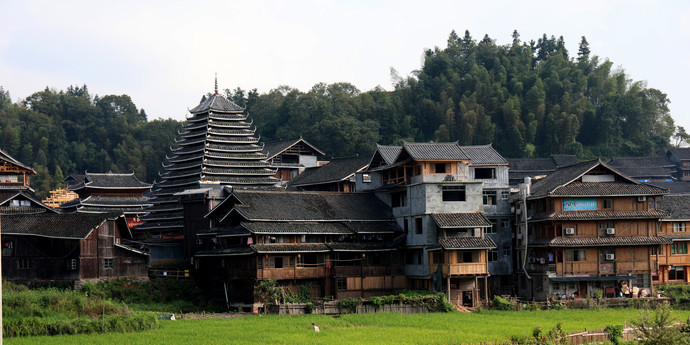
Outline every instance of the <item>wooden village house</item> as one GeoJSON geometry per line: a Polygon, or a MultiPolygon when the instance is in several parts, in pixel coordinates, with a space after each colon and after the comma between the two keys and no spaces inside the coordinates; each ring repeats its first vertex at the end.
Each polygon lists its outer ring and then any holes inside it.
{"type": "Polygon", "coordinates": [[[226,296],[230,305],[245,306],[254,305],[253,287],[259,280],[274,279],[282,286],[289,286],[296,290],[302,285],[309,284],[314,298],[329,296],[336,298],[365,297],[398,293],[407,286],[402,263],[403,253],[400,244],[404,238],[401,228],[397,226],[391,210],[371,193],[341,193],[235,190],[205,216],[211,223],[210,229],[199,231],[196,235],[198,239],[193,260],[196,276],[215,296],[226,296]]]}
{"type": "Polygon", "coordinates": [[[630,291],[624,287],[642,289],[648,294],[653,292],[652,278],[658,273],[657,261],[658,247],[671,244],[671,240],[659,235],[660,223],[665,213],[659,210],[659,202],[668,191],[658,187],[640,183],[602,162],[595,160],[556,169],[553,173],[532,183],[526,183],[520,196],[515,198],[516,204],[517,243],[516,248],[519,267],[519,294],[526,298],[541,300],[553,297],[578,297],[593,296],[596,290],[600,289],[609,297],[630,291]]]}

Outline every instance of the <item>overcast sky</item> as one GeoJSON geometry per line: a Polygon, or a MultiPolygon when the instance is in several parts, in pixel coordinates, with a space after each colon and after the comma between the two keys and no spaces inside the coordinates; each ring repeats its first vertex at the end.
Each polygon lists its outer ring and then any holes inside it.
{"type": "Polygon", "coordinates": [[[581,36],[586,36],[593,54],[608,59],[625,70],[633,80],[646,80],[649,86],[665,92],[671,101],[671,113],[677,124],[690,128],[690,2],[682,1],[505,1],[322,1],[29,1],[1,0],[0,5],[0,84],[16,102],[47,86],[62,91],[70,85],[87,85],[91,95],[128,94],[139,108],[145,109],[150,119],[171,117],[180,121],[204,94],[213,91],[214,73],[218,73],[219,87],[253,89],[263,93],[284,84],[306,92],[316,83],[350,82],[364,92],[378,86],[391,90],[390,67],[395,68],[402,77],[421,67],[422,55],[426,48],[445,47],[449,33],[455,29],[461,36],[467,29],[477,41],[487,34],[500,45],[509,44],[514,28],[524,41],[536,40],[544,34],[564,37],[571,56],[575,56],[581,36]]]}

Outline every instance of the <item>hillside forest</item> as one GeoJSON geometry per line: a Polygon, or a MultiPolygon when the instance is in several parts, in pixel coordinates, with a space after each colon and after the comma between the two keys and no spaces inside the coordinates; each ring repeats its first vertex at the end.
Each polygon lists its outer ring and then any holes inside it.
{"type": "MultiPolygon", "coordinates": [[[[405,141],[459,141],[460,145],[491,144],[505,157],[544,157],[553,154],[574,154],[583,159],[600,157],[662,155],[670,146],[687,143],[688,136],[683,128],[675,126],[668,107],[670,101],[662,91],[647,87],[644,81],[632,81],[622,68],[614,68],[614,63],[593,54],[584,35],[575,54],[566,50],[564,39],[545,35],[536,41],[522,41],[517,31],[513,32],[511,44],[499,45],[487,35],[478,41],[467,31],[461,36],[454,31],[449,35],[446,47],[426,50],[421,68],[404,77],[391,69],[392,91],[378,87],[364,93],[350,83],[316,84],[306,92],[282,85],[263,94],[255,90],[225,89],[228,98],[247,109],[263,141],[302,137],[328,154],[327,158],[371,154],[378,144],[398,145],[405,141]]],[[[51,189],[62,187],[67,174],[90,172],[134,172],[142,181],[154,182],[183,122],[170,119],[149,120],[144,109],[139,109],[128,95],[91,95],[85,85],[68,87],[60,91],[47,87],[16,103],[11,101],[9,90],[0,89],[0,148],[18,160],[33,167],[39,173],[31,179],[38,198],[44,198],[51,189]]]]}

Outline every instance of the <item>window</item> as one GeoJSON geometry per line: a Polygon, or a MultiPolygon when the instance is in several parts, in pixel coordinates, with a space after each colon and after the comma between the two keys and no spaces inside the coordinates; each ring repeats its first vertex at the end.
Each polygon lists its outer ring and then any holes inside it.
{"type": "Polygon", "coordinates": [[[16,175],[0,175],[0,182],[17,183],[18,181],[18,176],[16,175]]]}
{"type": "Polygon", "coordinates": [[[509,227],[509,221],[501,221],[501,228],[504,229],[508,229],[509,227]]]}
{"type": "Polygon", "coordinates": [[[14,256],[14,240],[6,240],[2,242],[2,256],[14,256]]]}
{"type": "Polygon", "coordinates": [[[77,260],[75,259],[68,259],[67,262],[67,269],[70,270],[76,270],[77,268],[77,260]]]}
{"type": "Polygon", "coordinates": [[[603,202],[603,209],[612,209],[612,200],[610,199],[604,199],[603,202]]]}
{"type": "Polygon", "coordinates": [[[490,234],[497,233],[498,222],[492,221],[492,226],[490,227],[485,227],[484,229],[484,233],[486,234],[490,234]]]}
{"type": "Polygon", "coordinates": [[[511,256],[511,248],[509,247],[503,247],[502,251],[502,255],[505,256],[511,256]]]}
{"type": "Polygon", "coordinates": [[[510,195],[511,194],[507,191],[503,191],[501,195],[502,195],[502,200],[508,200],[510,195]]]}
{"type": "Polygon", "coordinates": [[[475,168],[475,179],[496,179],[495,168],[475,168]]]}
{"type": "Polygon", "coordinates": [[[684,280],[684,267],[682,266],[673,266],[669,271],[669,280],[684,280]]]}
{"type": "Polygon", "coordinates": [[[366,173],[362,174],[362,179],[363,183],[370,183],[371,181],[371,175],[369,173],[366,173]]]}
{"type": "Polygon", "coordinates": [[[337,284],[337,289],[340,290],[347,290],[347,278],[337,278],[336,282],[337,284]]]}
{"type": "Polygon", "coordinates": [[[443,174],[447,172],[447,164],[445,163],[438,163],[434,164],[434,172],[438,174],[443,174]]]}
{"type": "Polygon", "coordinates": [[[479,253],[477,252],[465,251],[461,252],[457,252],[457,263],[467,263],[478,262],[479,260],[479,253]]]}
{"type": "Polygon", "coordinates": [[[403,225],[404,233],[407,234],[409,230],[408,219],[409,218],[403,218],[403,225]]]}
{"type": "Polygon", "coordinates": [[[498,261],[498,251],[496,250],[489,250],[488,253],[488,261],[490,262],[494,262],[498,261]]]}
{"type": "Polygon", "coordinates": [[[497,198],[496,191],[483,191],[483,204],[486,205],[496,205],[497,198]]]}
{"type": "Polygon", "coordinates": [[[416,218],[415,219],[415,233],[418,234],[422,234],[423,232],[423,225],[422,218],[420,217],[416,218]]]}
{"type": "Polygon", "coordinates": [[[566,254],[565,260],[568,261],[573,262],[577,262],[586,261],[586,250],[566,250],[565,254],[566,254]]]}
{"type": "Polygon", "coordinates": [[[652,250],[652,255],[663,255],[663,246],[659,245],[661,246],[653,247],[652,250]]]}
{"type": "Polygon", "coordinates": [[[465,186],[442,186],[442,201],[466,201],[465,186]]]}
{"type": "Polygon", "coordinates": [[[32,269],[34,268],[34,264],[33,259],[20,258],[18,259],[17,260],[17,268],[21,270],[26,269],[32,269]]]}
{"type": "Polygon", "coordinates": [[[297,267],[303,268],[306,267],[313,267],[322,266],[323,262],[324,262],[323,257],[323,255],[311,254],[299,254],[297,260],[297,267]]]}
{"type": "Polygon", "coordinates": [[[433,253],[433,260],[434,264],[443,264],[444,262],[444,253],[442,252],[435,252],[437,253],[433,253]]]}
{"type": "Polygon", "coordinates": [[[678,255],[687,254],[687,242],[674,242],[672,245],[671,250],[671,254],[674,255],[678,255]]]}
{"type": "Polygon", "coordinates": [[[105,259],[104,260],[104,269],[113,269],[114,267],[114,259],[112,258],[107,258],[105,259]]]}
{"type": "Polygon", "coordinates": [[[673,232],[685,232],[686,230],[686,226],[685,222],[673,222],[673,232]]]}
{"type": "Polygon", "coordinates": [[[394,207],[401,207],[406,206],[406,203],[407,195],[406,191],[402,191],[400,192],[396,192],[391,194],[391,206],[394,207]]]}

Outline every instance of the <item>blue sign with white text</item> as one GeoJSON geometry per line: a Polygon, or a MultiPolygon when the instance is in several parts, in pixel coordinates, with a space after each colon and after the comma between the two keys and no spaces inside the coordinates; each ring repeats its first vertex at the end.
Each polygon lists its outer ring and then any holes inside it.
{"type": "Polygon", "coordinates": [[[597,210],[597,199],[564,199],[563,204],[563,211],[584,211],[597,210]]]}

